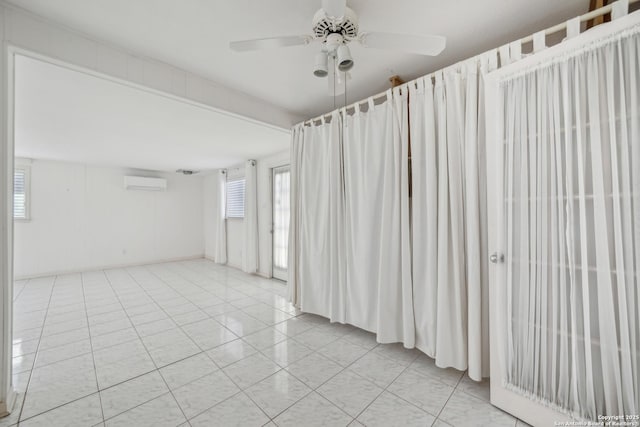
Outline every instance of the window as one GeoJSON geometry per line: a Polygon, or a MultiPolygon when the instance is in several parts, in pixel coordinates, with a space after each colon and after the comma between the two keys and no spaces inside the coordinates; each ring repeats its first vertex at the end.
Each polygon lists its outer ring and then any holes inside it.
{"type": "Polygon", "coordinates": [[[14,219],[20,219],[25,220],[29,219],[29,168],[26,166],[16,166],[14,172],[14,202],[13,213],[14,219]]]}
{"type": "Polygon", "coordinates": [[[244,209],[245,187],[245,178],[241,178],[237,179],[231,179],[226,182],[226,218],[244,218],[244,209]]]}

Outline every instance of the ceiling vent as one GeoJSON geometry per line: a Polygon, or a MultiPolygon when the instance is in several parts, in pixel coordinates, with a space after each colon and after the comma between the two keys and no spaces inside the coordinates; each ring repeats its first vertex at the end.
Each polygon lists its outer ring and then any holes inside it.
{"type": "Polygon", "coordinates": [[[193,175],[199,173],[199,171],[190,170],[184,169],[180,169],[176,170],[176,174],[177,173],[185,175],[193,175]]]}
{"type": "Polygon", "coordinates": [[[134,176],[124,176],[124,186],[126,190],[158,191],[165,191],[167,188],[167,183],[166,179],[161,178],[157,178],[134,176]]]}

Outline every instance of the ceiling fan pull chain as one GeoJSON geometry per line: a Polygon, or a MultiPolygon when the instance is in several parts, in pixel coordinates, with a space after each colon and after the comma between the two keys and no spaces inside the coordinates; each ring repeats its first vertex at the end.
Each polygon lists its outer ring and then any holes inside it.
{"type": "Polygon", "coordinates": [[[344,76],[344,85],[345,89],[344,94],[344,99],[345,115],[347,114],[346,110],[347,102],[347,74],[345,71],[344,76]]]}
{"type": "Polygon", "coordinates": [[[333,106],[335,110],[336,108],[336,79],[337,81],[336,70],[337,69],[334,65],[332,72],[334,77],[333,80],[333,106]]]}

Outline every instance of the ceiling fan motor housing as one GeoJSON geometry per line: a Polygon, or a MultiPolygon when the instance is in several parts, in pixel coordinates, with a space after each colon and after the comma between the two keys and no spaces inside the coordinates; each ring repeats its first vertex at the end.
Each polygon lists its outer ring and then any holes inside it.
{"type": "MultiPolygon", "coordinates": [[[[323,42],[328,41],[335,42],[336,38],[334,37],[329,38],[332,34],[336,34],[342,36],[343,42],[347,43],[358,38],[358,23],[357,16],[352,9],[346,7],[344,16],[339,18],[335,18],[328,16],[326,12],[322,9],[318,10],[314,16],[313,23],[313,27],[314,37],[323,42]]],[[[333,46],[334,49],[338,46],[333,46]]]]}

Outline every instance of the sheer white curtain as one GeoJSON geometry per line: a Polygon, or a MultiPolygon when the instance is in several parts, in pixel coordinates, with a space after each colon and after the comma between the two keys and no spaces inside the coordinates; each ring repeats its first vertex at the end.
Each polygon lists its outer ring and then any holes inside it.
{"type": "Polygon", "coordinates": [[[470,378],[478,380],[489,375],[487,238],[484,112],[483,89],[483,74],[497,67],[497,54],[493,52],[475,60],[465,63],[457,69],[449,69],[418,81],[416,86],[410,85],[410,115],[412,183],[413,303],[416,321],[416,347],[433,358],[439,367],[452,367],[462,370],[469,369],[470,378]]]}
{"type": "Polygon", "coordinates": [[[256,160],[247,160],[245,168],[245,189],[244,208],[243,231],[243,249],[242,253],[243,271],[247,273],[255,273],[258,269],[258,227],[257,204],[257,181],[256,160]]]}
{"type": "Polygon", "coordinates": [[[408,184],[408,114],[407,96],[398,90],[393,94],[388,90],[384,103],[375,106],[371,99],[366,112],[362,112],[357,104],[355,114],[346,117],[344,133],[344,158],[345,224],[344,243],[347,277],[346,296],[346,322],[376,333],[379,342],[403,342],[406,347],[413,348],[415,344],[415,332],[411,274],[408,184]]]}
{"type": "Polygon", "coordinates": [[[640,264],[640,27],[636,27],[503,79],[500,91],[505,113],[501,133],[505,142],[506,280],[505,376],[508,387],[559,409],[594,420],[599,415],[639,414],[640,408],[640,333],[638,273],[640,264]]]}
{"type": "Polygon", "coordinates": [[[217,195],[218,199],[215,222],[216,220],[216,239],[214,249],[215,263],[226,264],[227,260],[226,228],[226,184],[227,170],[224,169],[217,172],[217,195]]]}

